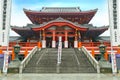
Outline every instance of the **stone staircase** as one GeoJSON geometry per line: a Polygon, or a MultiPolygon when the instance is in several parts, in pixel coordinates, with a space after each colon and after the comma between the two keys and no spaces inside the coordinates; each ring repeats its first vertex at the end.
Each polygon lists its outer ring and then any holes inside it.
{"type": "Polygon", "coordinates": [[[82,53],[83,52],[78,50],[78,49],[70,48],[72,49],[63,49],[62,58],[62,62],[60,66],[60,73],[96,73],[96,71],[88,60],[86,56],[82,53]]]}
{"type": "Polygon", "coordinates": [[[24,68],[23,73],[96,73],[96,71],[88,60],[86,56],[82,53],[82,51],[77,50],[79,49],[70,48],[66,49],[62,49],[62,57],[61,64],[59,65],[57,65],[57,48],[47,48],[45,49],[40,50],[42,51],[37,51],[26,67],[24,68]]]}

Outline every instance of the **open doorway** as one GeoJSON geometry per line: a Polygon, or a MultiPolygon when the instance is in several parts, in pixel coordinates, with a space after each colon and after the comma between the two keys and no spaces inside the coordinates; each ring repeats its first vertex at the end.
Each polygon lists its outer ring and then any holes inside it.
{"type": "Polygon", "coordinates": [[[52,37],[46,37],[46,47],[48,48],[52,48],[52,37]]]}
{"type": "Polygon", "coordinates": [[[68,37],[68,48],[74,48],[74,37],[68,37]]]}

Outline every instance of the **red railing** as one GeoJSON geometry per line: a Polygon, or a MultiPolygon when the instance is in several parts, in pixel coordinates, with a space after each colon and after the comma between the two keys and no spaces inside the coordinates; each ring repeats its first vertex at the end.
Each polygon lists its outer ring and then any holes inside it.
{"type": "MultiPolygon", "coordinates": [[[[38,42],[18,42],[18,44],[22,47],[33,47],[38,45],[38,42]]],[[[10,42],[9,45],[11,47],[15,46],[16,44],[16,42],[10,42]]]]}
{"type": "MultiPolygon", "coordinates": [[[[82,42],[81,45],[87,47],[96,47],[100,46],[101,43],[99,42],[82,42]]],[[[110,46],[110,42],[104,42],[105,47],[106,46],[110,46]]]]}
{"type": "MultiPolygon", "coordinates": [[[[96,55],[100,55],[101,54],[99,48],[100,47],[86,47],[86,48],[88,51],[89,52],[93,55],[94,58],[95,56],[96,55]]],[[[111,52],[111,47],[106,47],[106,52],[104,53],[104,57],[106,60],[110,60],[111,52]]],[[[120,47],[114,46],[113,48],[112,46],[113,53],[115,53],[115,55],[120,54],[120,47]]],[[[96,56],[96,58],[97,58],[97,57],[96,56]]]]}
{"type": "MultiPolygon", "coordinates": [[[[31,47],[38,46],[38,42],[19,42],[18,44],[23,47],[31,47]]],[[[81,42],[81,45],[87,47],[97,47],[102,43],[98,42],[81,42]]],[[[16,44],[16,42],[10,42],[9,45],[11,47],[15,46],[16,44]]],[[[110,42],[104,42],[104,45],[109,47],[110,46],[110,42]]]]}

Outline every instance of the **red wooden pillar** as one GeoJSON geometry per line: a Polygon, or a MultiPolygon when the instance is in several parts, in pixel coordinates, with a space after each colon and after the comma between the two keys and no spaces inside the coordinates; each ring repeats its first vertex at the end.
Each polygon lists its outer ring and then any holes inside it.
{"type": "Polygon", "coordinates": [[[55,33],[57,32],[53,31],[52,36],[53,36],[52,39],[52,48],[55,48],[56,46],[55,35],[56,37],[55,33]]]}
{"type": "Polygon", "coordinates": [[[43,40],[45,40],[45,32],[43,28],[43,40]]]}
{"type": "Polygon", "coordinates": [[[39,48],[43,47],[41,46],[41,42],[39,40],[38,44],[38,48],[39,48]]]}
{"type": "Polygon", "coordinates": [[[52,36],[53,34],[52,41],[55,41],[55,31],[53,31],[53,32],[52,36]]]}
{"type": "Polygon", "coordinates": [[[11,57],[12,55],[12,60],[16,59],[15,58],[14,48],[13,50],[12,48],[12,52],[11,57]]]}
{"type": "Polygon", "coordinates": [[[78,37],[77,33],[77,29],[76,28],[75,36],[74,47],[74,48],[78,48],[78,41],[77,37],[78,37]]]}
{"type": "Polygon", "coordinates": [[[43,28],[43,37],[42,44],[42,48],[46,48],[46,44],[45,33],[44,29],[43,28]]]}
{"type": "Polygon", "coordinates": [[[80,32],[79,30],[78,35],[79,39],[77,40],[79,40],[78,44],[78,48],[81,48],[82,46],[81,39],[82,41],[80,32]]]}
{"type": "Polygon", "coordinates": [[[42,37],[41,31],[42,32],[40,29],[40,35],[39,33],[40,39],[39,38],[40,41],[41,43],[42,37]]]}
{"type": "Polygon", "coordinates": [[[78,42],[78,48],[81,48],[82,47],[82,43],[80,42],[78,42]]]}
{"type": "Polygon", "coordinates": [[[106,49],[106,53],[104,55],[105,60],[108,60],[108,51],[106,49]]]}
{"type": "Polygon", "coordinates": [[[68,48],[68,33],[69,32],[65,31],[65,38],[64,47],[67,48],[68,48]]]}
{"type": "Polygon", "coordinates": [[[41,37],[42,37],[41,33],[42,31],[40,29],[40,35],[39,33],[40,38],[38,42],[38,48],[40,49],[42,46],[42,41],[41,43],[42,39],[41,37]]]}
{"type": "Polygon", "coordinates": [[[0,44],[0,54],[3,54],[2,47],[0,44]]]}
{"type": "Polygon", "coordinates": [[[75,41],[77,41],[77,33],[75,33],[75,41]]]}
{"type": "Polygon", "coordinates": [[[95,58],[95,52],[93,47],[91,52],[93,57],[95,58]]]}
{"type": "Polygon", "coordinates": [[[65,41],[68,41],[68,33],[69,32],[65,31],[65,41]]]}

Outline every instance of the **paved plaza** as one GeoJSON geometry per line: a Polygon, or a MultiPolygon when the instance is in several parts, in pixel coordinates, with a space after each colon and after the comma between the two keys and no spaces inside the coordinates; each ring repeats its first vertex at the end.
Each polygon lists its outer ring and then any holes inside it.
{"type": "Polygon", "coordinates": [[[119,74],[115,76],[114,76],[111,74],[95,74],[89,73],[91,74],[8,74],[7,76],[1,75],[0,76],[0,80],[120,80],[120,75],[119,74]]]}

